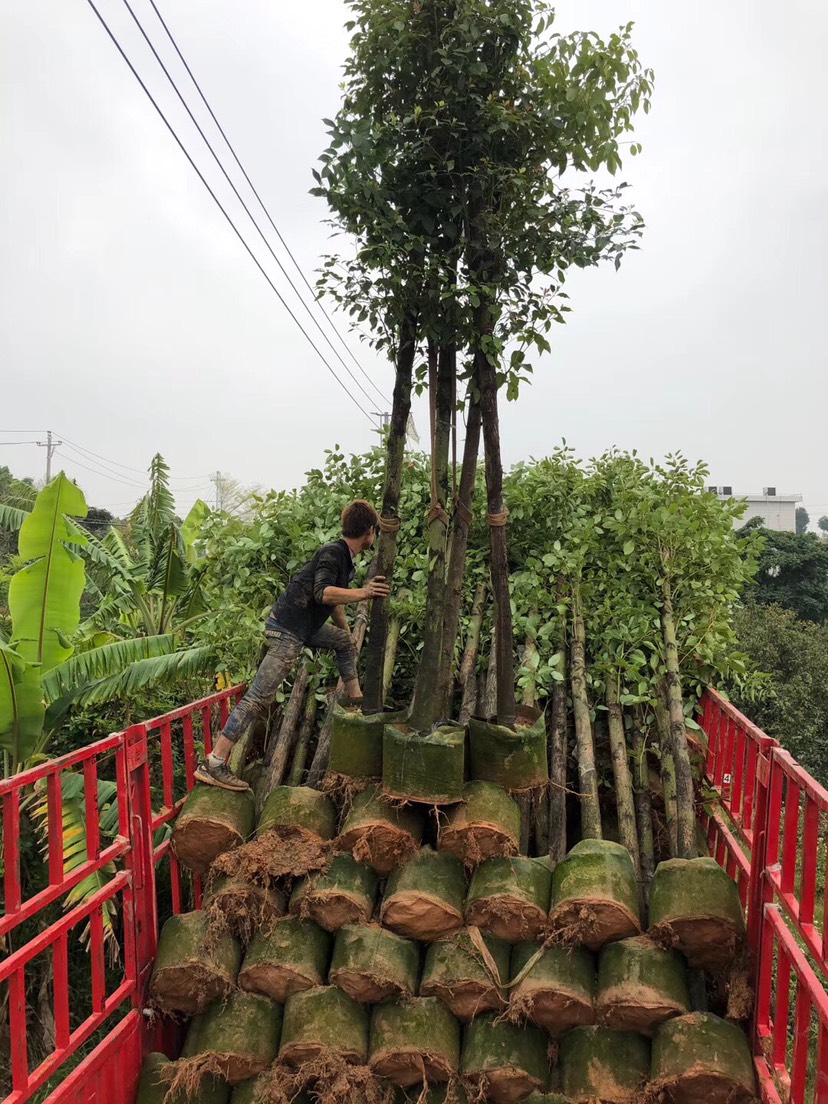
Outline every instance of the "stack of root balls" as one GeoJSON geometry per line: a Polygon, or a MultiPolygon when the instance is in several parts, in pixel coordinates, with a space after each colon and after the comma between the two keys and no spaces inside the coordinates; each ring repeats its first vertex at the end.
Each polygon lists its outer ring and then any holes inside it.
{"type": "Polygon", "coordinates": [[[756,1096],[753,1062],[745,1033],[726,1008],[727,971],[743,949],[744,922],[736,885],[711,858],[661,862],[649,887],[646,914],[630,854],[615,842],[583,839],[559,863],[520,854],[522,791],[543,785],[542,729],[518,728],[513,755],[503,744],[509,730],[496,729],[497,747],[485,745],[485,726],[472,726],[470,749],[453,729],[433,735],[425,748],[399,724],[364,724],[352,713],[331,738],[337,778],[326,788],[277,786],[265,799],[256,826],[254,797],[199,786],[189,795],[176,824],[172,844],[180,863],[204,880],[203,908],[169,919],[161,932],[149,999],[155,1012],[188,1024],[180,1057],[149,1056],[142,1075],[137,1104],[287,1104],[295,1100],[328,1104],[441,1104],[486,1099],[494,1104],[657,1101],[678,1104],[744,1104],[756,1096]],[[374,776],[349,770],[349,745],[358,764],[376,763],[374,776]],[[392,754],[391,785],[380,775],[392,754]],[[478,777],[463,782],[467,762],[478,777]]]}

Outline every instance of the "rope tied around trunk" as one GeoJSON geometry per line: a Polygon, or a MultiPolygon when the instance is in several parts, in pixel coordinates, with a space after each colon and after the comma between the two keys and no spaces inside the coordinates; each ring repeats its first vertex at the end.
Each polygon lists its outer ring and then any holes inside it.
{"type": "Polygon", "coordinates": [[[459,496],[455,496],[454,503],[455,512],[463,523],[467,526],[471,526],[473,519],[473,513],[467,506],[459,496]]]}
{"type": "Polygon", "coordinates": [[[506,526],[509,512],[507,507],[504,507],[502,511],[498,513],[487,513],[487,522],[491,528],[501,527],[506,526]]]}
{"type": "Polygon", "coordinates": [[[429,526],[435,521],[439,521],[443,526],[447,528],[449,523],[448,515],[444,508],[438,503],[434,503],[429,509],[427,517],[427,523],[429,526]]]}
{"type": "Polygon", "coordinates": [[[381,532],[391,534],[397,533],[401,527],[401,519],[398,517],[383,518],[381,515],[379,519],[379,524],[381,532]]]}

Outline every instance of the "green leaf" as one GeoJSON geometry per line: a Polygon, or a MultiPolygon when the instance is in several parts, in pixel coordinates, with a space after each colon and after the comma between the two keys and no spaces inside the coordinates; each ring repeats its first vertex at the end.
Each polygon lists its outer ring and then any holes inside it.
{"type": "Polygon", "coordinates": [[[32,663],[40,663],[44,672],[66,659],[72,652],[61,644],[58,634],[71,635],[80,623],[80,600],[84,589],[85,575],[83,562],[67,546],[68,542],[78,543],[78,533],[70,533],[65,515],[86,516],[87,508],[82,492],[61,473],[39,493],[31,512],[22,525],[19,537],[19,555],[30,562],[13,576],[9,586],[9,605],[12,622],[12,642],[21,656],[32,663]]]}
{"type": "Polygon", "coordinates": [[[13,766],[17,768],[28,759],[35,749],[42,733],[45,711],[40,671],[39,667],[28,662],[11,647],[0,642],[0,747],[10,755],[13,766]]]}
{"type": "Polygon", "coordinates": [[[77,694],[74,699],[75,706],[90,705],[125,698],[143,688],[168,679],[179,678],[189,678],[213,673],[215,666],[215,651],[207,645],[183,649],[171,654],[136,661],[122,671],[92,683],[77,694]]]}
{"type": "Polygon", "coordinates": [[[74,697],[91,683],[118,675],[136,661],[174,654],[178,646],[174,634],[162,635],[110,642],[83,652],[78,652],[43,678],[43,692],[48,705],[67,696],[74,697]]]}
{"type": "Polygon", "coordinates": [[[623,547],[623,551],[626,556],[632,555],[635,549],[635,544],[631,539],[625,542],[623,547]]]}

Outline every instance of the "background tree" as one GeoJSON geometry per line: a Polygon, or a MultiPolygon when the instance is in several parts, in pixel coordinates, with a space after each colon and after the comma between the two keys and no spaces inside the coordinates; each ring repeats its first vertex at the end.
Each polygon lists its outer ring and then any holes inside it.
{"type": "Polygon", "coordinates": [[[753,531],[762,538],[758,572],[749,594],[758,603],[764,605],[777,605],[792,610],[800,619],[823,623],[828,622],[828,545],[814,533],[797,534],[763,529],[757,519],[744,526],[741,532],[753,531]]]}
{"type": "Polygon", "coordinates": [[[810,521],[809,513],[805,507],[796,507],[795,516],[796,534],[803,534],[807,532],[810,521]]]}
{"type": "Polygon", "coordinates": [[[817,523],[820,530],[824,533],[828,534],[828,514],[820,517],[817,523]]]}

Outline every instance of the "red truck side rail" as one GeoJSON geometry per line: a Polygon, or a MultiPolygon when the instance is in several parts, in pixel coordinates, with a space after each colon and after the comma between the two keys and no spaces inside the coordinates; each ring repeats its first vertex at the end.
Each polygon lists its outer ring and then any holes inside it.
{"type": "MultiPolygon", "coordinates": [[[[201,885],[186,881],[170,848],[168,829],[191,785],[199,746],[210,748],[213,734],[243,690],[237,686],[188,705],[0,783],[3,823],[5,914],[0,922],[0,1011],[6,997],[12,1088],[0,1104],[24,1104],[51,1082],[47,1104],[133,1104],[143,1054],[154,1048],[176,1053],[175,1029],[145,1015],[145,995],[157,944],[159,922],[156,871],[169,863],[169,911],[177,913],[200,902],[201,885]],[[20,807],[45,790],[48,813],[48,884],[24,901],[21,889],[20,807]],[[62,856],[62,811],[66,775],[82,776],[82,799],[86,823],[86,857],[78,867],[65,873],[62,856]],[[35,1013],[27,1004],[26,973],[43,954],[51,958],[53,1046],[33,1053],[35,1013]],[[73,931],[87,929],[90,1008],[79,1012],[70,999],[68,940],[73,931]],[[117,832],[102,833],[98,794],[99,777],[117,781],[117,832]],[[92,876],[100,882],[67,912],[57,910],[67,893],[92,876]],[[22,939],[21,926],[38,915],[43,918],[43,929],[22,939]],[[107,953],[114,941],[119,947],[117,966],[107,965],[107,953]]],[[[774,742],[713,690],[702,699],[699,721],[708,738],[707,797],[699,816],[712,854],[737,882],[746,910],[756,996],[752,1041],[761,1097],[765,1104],[828,1104],[828,956],[825,888],[828,793],[774,742]]]]}

